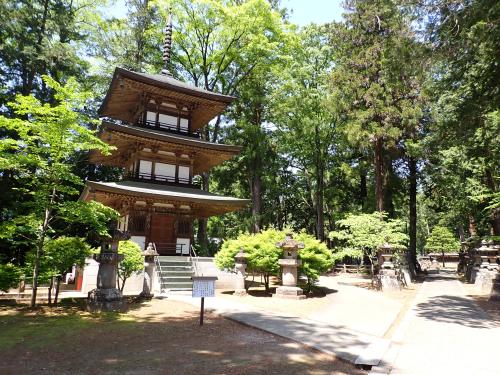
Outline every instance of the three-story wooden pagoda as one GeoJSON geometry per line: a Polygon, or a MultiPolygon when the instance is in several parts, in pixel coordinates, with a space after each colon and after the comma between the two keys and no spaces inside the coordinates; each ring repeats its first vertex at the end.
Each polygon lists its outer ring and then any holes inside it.
{"type": "Polygon", "coordinates": [[[240,147],[208,142],[200,139],[200,130],[216,117],[233,101],[234,97],[213,93],[185,83],[173,78],[168,70],[170,51],[171,25],[168,29],[164,50],[164,68],[160,74],[139,73],[116,67],[111,84],[100,110],[100,115],[103,119],[99,135],[102,140],[116,148],[109,157],[94,152],[90,158],[91,163],[121,167],[125,170],[123,181],[103,182],[87,181],[81,200],[96,200],[119,211],[121,216],[117,229],[130,233],[132,239],[144,248],[150,242],[154,243],[160,255],[175,255],[188,254],[192,240],[193,220],[242,209],[248,204],[248,200],[216,195],[200,189],[194,182],[194,177],[231,158],[240,151],[240,147]]]}

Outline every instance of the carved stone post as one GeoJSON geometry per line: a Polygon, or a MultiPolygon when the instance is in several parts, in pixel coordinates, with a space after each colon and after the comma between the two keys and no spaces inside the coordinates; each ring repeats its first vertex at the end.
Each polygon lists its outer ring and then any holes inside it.
{"type": "Polygon", "coordinates": [[[481,246],[476,249],[476,260],[475,285],[481,292],[490,292],[495,281],[497,273],[498,266],[496,262],[497,255],[500,250],[500,246],[492,242],[482,241],[481,246]]]}
{"type": "Polygon", "coordinates": [[[235,257],[235,267],[237,272],[237,276],[235,288],[233,295],[240,296],[246,296],[247,294],[245,286],[245,277],[246,273],[245,273],[247,265],[247,259],[246,261],[247,256],[244,252],[243,247],[235,257]]]}
{"type": "Polygon", "coordinates": [[[117,266],[122,257],[118,253],[119,240],[124,240],[130,237],[126,234],[116,229],[116,222],[112,224],[111,234],[111,238],[105,238],[102,243],[100,253],[94,255],[94,259],[99,263],[99,268],[97,276],[97,288],[89,292],[87,308],[91,311],[120,311],[124,310],[126,306],[123,300],[121,292],[116,288],[117,278],[117,266]]]}
{"type": "Polygon", "coordinates": [[[282,268],[282,286],[278,287],[273,297],[295,299],[302,299],[306,298],[301,288],[297,287],[297,274],[298,268],[301,264],[301,260],[298,257],[298,250],[304,248],[304,244],[293,239],[291,234],[287,234],[284,241],[276,244],[277,247],[282,248],[283,252],[284,258],[277,261],[282,268]]]}
{"type": "Polygon", "coordinates": [[[397,278],[395,267],[394,263],[392,262],[396,249],[388,243],[386,243],[379,247],[379,275],[382,288],[383,291],[399,290],[401,286],[397,278]]]}
{"type": "Polygon", "coordinates": [[[153,289],[155,274],[155,257],[159,255],[156,251],[151,243],[149,243],[146,250],[142,254],[145,258],[145,262],[144,264],[145,268],[144,273],[143,290],[139,296],[150,299],[154,296],[153,289]]]}

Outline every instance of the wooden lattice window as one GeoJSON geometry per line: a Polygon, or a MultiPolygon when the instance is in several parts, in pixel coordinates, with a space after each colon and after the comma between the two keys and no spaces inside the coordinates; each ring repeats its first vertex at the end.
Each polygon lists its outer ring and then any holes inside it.
{"type": "Polygon", "coordinates": [[[177,236],[180,237],[190,237],[191,233],[191,220],[179,219],[177,223],[177,236]]]}
{"type": "Polygon", "coordinates": [[[147,218],[146,216],[146,212],[134,212],[134,213],[130,215],[128,228],[130,232],[138,234],[140,233],[144,233],[146,230],[146,222],[147,218]]]}

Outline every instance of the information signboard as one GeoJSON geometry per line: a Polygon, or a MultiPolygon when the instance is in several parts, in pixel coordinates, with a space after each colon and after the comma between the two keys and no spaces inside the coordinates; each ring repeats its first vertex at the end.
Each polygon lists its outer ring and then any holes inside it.
{"type": "Polygon", "coordinates": [[[215,282],[218,278],[214,276],[192,276],[193,283],[192,292],[192,297],[196,297],[201,298],[200,315],[200,326],[204,325],[203,324],[204,314],[204,297],[215,297],[215,282]]]}
{"type": "Polygon", "coordinates": [[[214,297],[215,295],[215,278],[207,279],[201,279],[195,278],[193,277],[192,297],[214,297]]]}

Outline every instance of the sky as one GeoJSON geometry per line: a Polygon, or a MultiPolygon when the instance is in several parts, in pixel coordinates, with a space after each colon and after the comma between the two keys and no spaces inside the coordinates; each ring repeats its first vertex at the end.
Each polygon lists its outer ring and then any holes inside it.
{"type": "Polygon", "coordinates": [[[290,10],[290,21],[301,26],[307,25],[312,22],[320,24],[321,23],[325,23],[333,21],[340,21],[342,18],[342,14],[343,10],[341,6],[341,0],[282,0],[282,5],[290,10]]]}
{"type": "MultiPolygon", "coordinates": [[[[307,25],[312,22],[320,24],[330,22],[334,20],[338,21],[342,18],[341,14],[342,14],[341,0],[282,0],[282,6],[289,9],[290,17],[290,21],[301,26],[307,25]]],[[[123,5],[124,1],[122,0],[116,0],[114,5],[111,6],[104,10],[106,14],[110,16],[121,17],[125,16],[126,10],[123,5]]]]}

